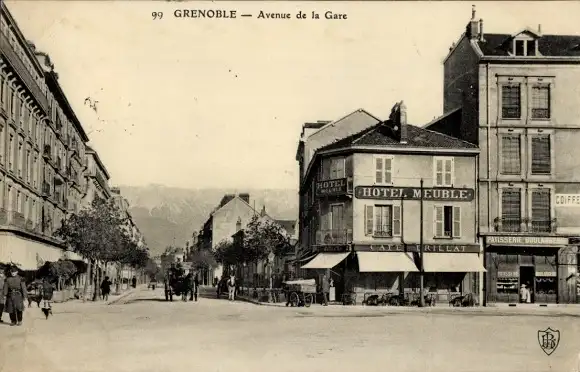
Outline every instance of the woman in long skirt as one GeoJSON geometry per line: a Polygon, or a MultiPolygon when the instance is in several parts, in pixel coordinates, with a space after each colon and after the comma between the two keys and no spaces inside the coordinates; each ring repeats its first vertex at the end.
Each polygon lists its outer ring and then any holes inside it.
{"type": "Polygon", "coordinates": [[[24,299],[27,298],[27,292],[24,280],[18,275],[18,270],[15,266],[10,270],[11,276],[5,280],[3,294],[5,298],[5,307],[4,311],[8,313],[11,321],[11,325],[22,325],[24,306],[24,299]]]}

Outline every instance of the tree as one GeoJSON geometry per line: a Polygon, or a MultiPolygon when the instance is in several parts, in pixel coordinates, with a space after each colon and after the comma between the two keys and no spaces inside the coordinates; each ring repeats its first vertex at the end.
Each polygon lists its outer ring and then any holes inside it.
{"type": "Polygon", "coordinates": [[[215,257],[209,251],[205,250],[198,250],[194,248],[187,257],[187,261],[192,263],[192,264],[195,269],[212,268],[216,267],[217,263],[215,257]]]}
{"type": "MultiPolygon", "coordinates": [[[[139,260],[139,264],[143,264],[145,253],[137,252],[127,243],[130,239],[125,229],[125,223],[113,201],[97,198],[92,202],[90,207],[83,209],[64,220],[60,228],[55,231],[54,235],[63,240],[66,245],[89,261],[88,271],[91,275],[90,280],[94,285],[94,301],[96,297],[96,292],[98,281],[94,268],[99,260],[106,263],[126,260],[132,256],[131,263],[136,264],[139,260]]],[[[83,299],[87,297],[88,282],[86,280],[83,299]]]]}
{"type": "Polygon", "coordinates": [[[282,256],[288,253],[292,247],[289,236],[280,225],[268,218],[262,218],[258,216],[254,216],[244,230],[243,247],[244,252],[242,262],[255,262],[265,260],[271,252],[278,257],[282,256]]]}
{"type": "Polygon", "coordinates": [[[39,278],[48,278],[49,280],[57,285],[57,290],[61,290],[68,280],[70,280],[77,272],[77,267],[72,261],[59,259],[58,261],[52,262],[45,262],[43,266],[38,269],[36,275],[39,278]]]}

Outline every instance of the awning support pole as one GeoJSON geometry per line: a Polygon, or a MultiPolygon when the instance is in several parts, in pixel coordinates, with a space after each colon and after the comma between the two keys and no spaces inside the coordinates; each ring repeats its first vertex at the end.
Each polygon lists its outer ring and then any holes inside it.
{"type": "Polygon", "coordinates": [[[420,184],[420,269],[420,296],[419,307],[425,307],[425,300],[423,292],[424,292],[424,272],[423,257],[424,259],[423,244],[424,217],[423,208],[423,188],[424,182],[421,177],[420,184]]]}

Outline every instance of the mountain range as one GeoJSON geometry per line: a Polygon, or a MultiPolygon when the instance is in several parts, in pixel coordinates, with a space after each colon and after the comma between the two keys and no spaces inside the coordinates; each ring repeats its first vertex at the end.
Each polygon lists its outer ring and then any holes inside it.
{"type": "Polygon", "coordinates": [[[259,212],[264,205],[268,214],[274,218],[292,220],[298,218],[298,194],[296,189],[259,189],[237,190],[216,188],[206,189],[189,189],[172,187],[156,184],[144,186],[120,186],[121,194],[128,200],[130,207],[129,211],[138,227],[145,236],[145,240],[152,256],[161,254],[167,246],[172,245],[183,246],[186,240],[191,238],[193,232],[198,232],[225,194],[250,193],[250,204],[259,212]]]}

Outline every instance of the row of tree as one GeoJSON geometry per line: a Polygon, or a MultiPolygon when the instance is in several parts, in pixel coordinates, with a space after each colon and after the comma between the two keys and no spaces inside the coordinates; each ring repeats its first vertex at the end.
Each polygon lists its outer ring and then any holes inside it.
{"type": "Polygon", "coordinates": [[[225,269],[232,266],[239,268],[240,265],[260,262],[268,260],[272,253],[275,257],[281,257],[289,253],[292,248],[290,237],[280,225],[271,219],[259,216],[253,216],[246,228],[238,232],[233,241],[229,240],[225,240],[219,243],[214,254],[216,261],[222,264],[225,269]]]}
{"type": "MultiPolygon", "coordinates": [[[[145,268],[151,261],[147,248],[140,246],[133,236],[133,232],[128,219],[116,206],[113,200],[106,200],[98,198],[92,202],[91,206],[69,216],[63,221],[61,227],[55,231],[55,236],[63,240],[70,249],[88,260],[88,271],[90,275],[90,282],[94,283],[95,289],[93,299],[96,299],[98,284],[101,278],[97,276],[99,270],[95,270],[97,263],[104,264],[105,270],[108,265],[115,264],[137,268],[145,268]]],[[[87,297],[88,281],[85,282],[83,299],[87,297]]]]}

